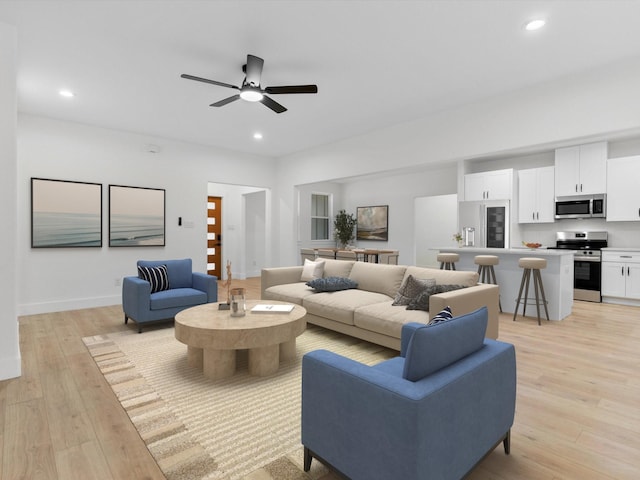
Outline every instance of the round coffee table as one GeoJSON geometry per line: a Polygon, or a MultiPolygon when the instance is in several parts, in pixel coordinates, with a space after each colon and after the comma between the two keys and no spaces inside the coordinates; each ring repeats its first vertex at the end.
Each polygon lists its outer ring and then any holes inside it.
{"type": "Polygon", "coordinates": [[[306,327],[306,309],[296,304],[290,313],[252,313],[251,308],[258,304],[287,304],[285,301],[246,301],[247,313],[243,317],[232,317],[229,310],[219,310],[216,302],[185,309],[175,316],[175,339],[187,345],[187,359],[190,366],[202,369],[205,376],[211,379],[220,379],[232,376],[236,370],[236,355],[239,350],[248,350],[248,370],[251,375],[264,376],[277,372],[280,360],[296,358],[296,337],[303,333],[306,327]]]}

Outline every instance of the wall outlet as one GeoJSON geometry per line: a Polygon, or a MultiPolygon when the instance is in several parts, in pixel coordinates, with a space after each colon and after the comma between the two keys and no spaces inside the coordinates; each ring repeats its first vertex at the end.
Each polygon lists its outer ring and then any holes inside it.
{"type": "Polygon", "coordinates": [[[121,285],[121,280],[120,278],[116,278],[114,282],[114,286],[118,287],[119,286],[121,285]]]}

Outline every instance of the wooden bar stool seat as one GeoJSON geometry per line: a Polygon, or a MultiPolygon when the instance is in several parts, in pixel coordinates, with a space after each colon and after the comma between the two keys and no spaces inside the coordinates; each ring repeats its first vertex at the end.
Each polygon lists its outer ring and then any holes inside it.
{"type": "Polygon", "coordinates": [[[522,315],[525,316],[527,304],[527,300],[535,301],[536,304],[538,324],[541,325],[540,308],[540,304],[544,305],[547,320],[549,321],[549,317],[546,297],[544,291],[540,270],[546,268],[547,262],[545,258],[524,257],[519,259],[519,267],[524,269],[515,310],[513,319],[515,322],[519,305],[522,300],[524,302],[522,315]],[[533,278],[535,293],[535,298],[528,298],[529,286],[531,276],[533,278]],[[523,296],[524,289],[524,298],[523,296]]]}
{"type": "MultiPolygon", "coordinates": [[[[474,262],[478,267],[479,282],[493,284],[498,285],[495,273],[494,266],[499,264],[499,257],[494,255],[478,255],[474,257],[474,262]]],[[[501,313],[502,311],[501,302],[499,298],[499,307],[501,313]]]]}
{"type": "Polygon", "coordinates": [[[459,261],[460,257],[459,254],[453,253],[439,253],[437,256],[437,261],[440,262],[440,269],[449,270],[456,270],[455,263],[459,261]]]}

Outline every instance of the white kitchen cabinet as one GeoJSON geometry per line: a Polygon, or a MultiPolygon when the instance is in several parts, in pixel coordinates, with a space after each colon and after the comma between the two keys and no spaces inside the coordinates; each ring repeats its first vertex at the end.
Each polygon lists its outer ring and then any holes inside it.
{"type": "Polygon", "coordinates": [[[498,200],[511,199],[513,190],[513,169],[503,169],[494,171],[466,174],[464,178],[464,190],[465,194],[464,201],[485,200],[498,200]]]}
{"type": "Polygon", "coordinates": [[[640,188],[638,188],[638,180],[640,177],[640,156],[632,156],[628,157],[609,159],[607,163],[607,221],[640,221],[640,188]]]}
{"type": "Polygon", "coordinates": [[[518,223],[541,223],[554,222],[555,206],[554,199],[554,167],[542,167],[538,168],[520,170],[518,173],[519,182],[518,187],[518,223]]]}
{"type": "Polygon", "coordinates": [[[564,196],[606,193],[607,163],[608,150],[607,141],[555,149],[555,196],[564,196]]]}
{"type": "Polygon", "coordinates": [[[621,299],[636,300],[640,300],[640,251],[603,251],[602,256],[601,294],[604,300],[607,301],[606,297],[615,297],[621,299]]]}

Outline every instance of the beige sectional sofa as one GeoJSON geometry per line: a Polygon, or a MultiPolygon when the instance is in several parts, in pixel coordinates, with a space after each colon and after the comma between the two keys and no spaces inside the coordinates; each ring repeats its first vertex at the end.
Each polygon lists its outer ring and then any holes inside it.
{"type": "Polygon", "coordinates": [[[426,323],[446,306],[450,306],[454,316],[470,312],[482,306],[488,306],[489,319],[486,336],[493,339],[498,338],[498,304],[499,288],[495,285],[479,284],[477,272],[443,270],[410,266],[378,264],[363,262],[326,259],[324,266],[323,277],[337,277],[348,278],[358,283],[358,288],[333,292],[318,292],[307,286],[305,281],[301,280],[303,266],[264,268],[261,274],[261,298],[267,300],[278,300],[302,305],[307,311],[307,322],[391,348],[399,350],[402,325],[409,322],[421,322],[426,323]],[[393,300],[408,275],[421,279],[436,279],[436,284],[463,285],[467,288],[431,295],[429,299],[429,311],[409,310],[404,306],[392,306],[393,300]]]}

